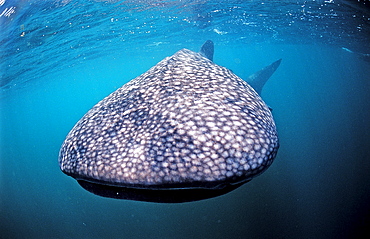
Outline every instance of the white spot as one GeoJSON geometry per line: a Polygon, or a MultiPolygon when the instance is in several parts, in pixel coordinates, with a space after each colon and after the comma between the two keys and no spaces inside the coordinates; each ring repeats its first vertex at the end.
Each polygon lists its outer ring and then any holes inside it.
{"type": "Polygon", "coordinates": [[[227,158],[229,155],[227,151],[223,151],[225,152],[222,152],[222,156],[225,158],[227,158]]]}
{"type": "Polygon", "coordinates": [[[231,171],[227,171],[226,174],[227,177],[229,177],[233,176],[233,173],[231,171]]]}
{"type": "Polygon", "coordinates": [[[249,139],[246,140],[247,144],[250,145],[254,144],[254,141],[253,140],[249,138],[249,139]]]}
{"type": "Polygon", "coordinates": [[[227,132],[231,130],[231,127],[230,127],[226,125],[226,126],[223,127],[223,131],[227,132]]]}
{"type": "Polygon", "coordinates": [[[216,125],[214,122],[210,121],[206,123],[206,127],[207,126],[211,128],[215,127],[216,125]]]}
{"type": "Polygon", "coordinates": [[[226,134],[225,137],[225,139],[229,141],[233,139],[233,136],[229,134],[226,134]]]}
{"type": "Polygon", "coordinates": [[[207,140],[206,136],[204,135],[200,135],[198,138],[199,141],[204,142],[207,140]]]}
{"type": "Polygon", "coordinates": [[[250,165],[248,164],[246,164],[243,166],[244,170],[249,170],[250,169],[250,165]]]}

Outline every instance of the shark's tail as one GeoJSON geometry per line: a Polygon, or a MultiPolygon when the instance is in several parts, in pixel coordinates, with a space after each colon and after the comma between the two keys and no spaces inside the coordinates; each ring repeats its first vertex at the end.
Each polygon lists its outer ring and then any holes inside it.
{"type": "Polygon", "coordinates": [[[279,66],[282,60],[283,59],[279,59],[271,64],[271,65],[265,67],[259,71],[248,77],[246,80],[254,89],[260,96],[263,87],[267,81],[276,70],[279,66]]]}

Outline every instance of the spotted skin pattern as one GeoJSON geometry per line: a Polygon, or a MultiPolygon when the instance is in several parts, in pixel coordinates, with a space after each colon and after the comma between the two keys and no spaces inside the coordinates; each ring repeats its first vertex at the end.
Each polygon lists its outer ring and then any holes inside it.
{"type": "Polygon", "coordinates": [[[279,146],[276,128],[271,112],[261,98],[247,83],[227,69],[217,65],[200,54],[186,49],[182,49],[170,57],[165,58],[145,73],[132,80],[105,98],[88,111],[84,117],[76,124],[65,139],[59,154],[59,164],[62,171],[76,179],[107,185],[123,187],[155,189],[163,188],[172,189],[201,188],[219,189],[229,185],[242,183],[248,181],[265,170],[272,162],[276,155],[279,146]]]}

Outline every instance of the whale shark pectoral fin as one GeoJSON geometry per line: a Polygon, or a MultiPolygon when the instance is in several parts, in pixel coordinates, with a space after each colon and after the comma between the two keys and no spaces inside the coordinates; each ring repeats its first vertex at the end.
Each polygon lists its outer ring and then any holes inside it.
{"type": "Polygon", "coordinates": [[[248,77],[246,80],[254,89],[260,96],[263,87],[267,81],[276,70],[279,66],[282,60],[283,59],[279,59],[271,64],[271,65],[265,67],[259,71],[248,77]]]}
{"type": "Polygon", "coordinates": [[[214,44],[211,40],[207,40],[202,46],[199,53],[210,60],[213,61],[214,49],[214,44]]]}

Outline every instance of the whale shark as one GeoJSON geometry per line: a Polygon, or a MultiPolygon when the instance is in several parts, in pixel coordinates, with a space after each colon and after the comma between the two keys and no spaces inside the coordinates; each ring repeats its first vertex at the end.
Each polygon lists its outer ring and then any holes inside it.
{"type": "Polygon", "coordinates": [[[60,149],[58,160],[61,171],[76,180],[82,188],[99,196],[111,198],[161,203],[179,203],[195,201],[216,197],[227,193],[241,186],[266,170],[272,163],[278,152],[279,142],[276,126],[271,112],[258,93],[279,65],[281,60],[275,62],[248,78],[251,85],[226,68],[213,63],[214,43],[208,39],[198,53],[187,49],[181,49],[173,55],[165,58],[146,72],[130,81],[103,99],[94,106],[79,120],[66,137],[60,149]]]}

